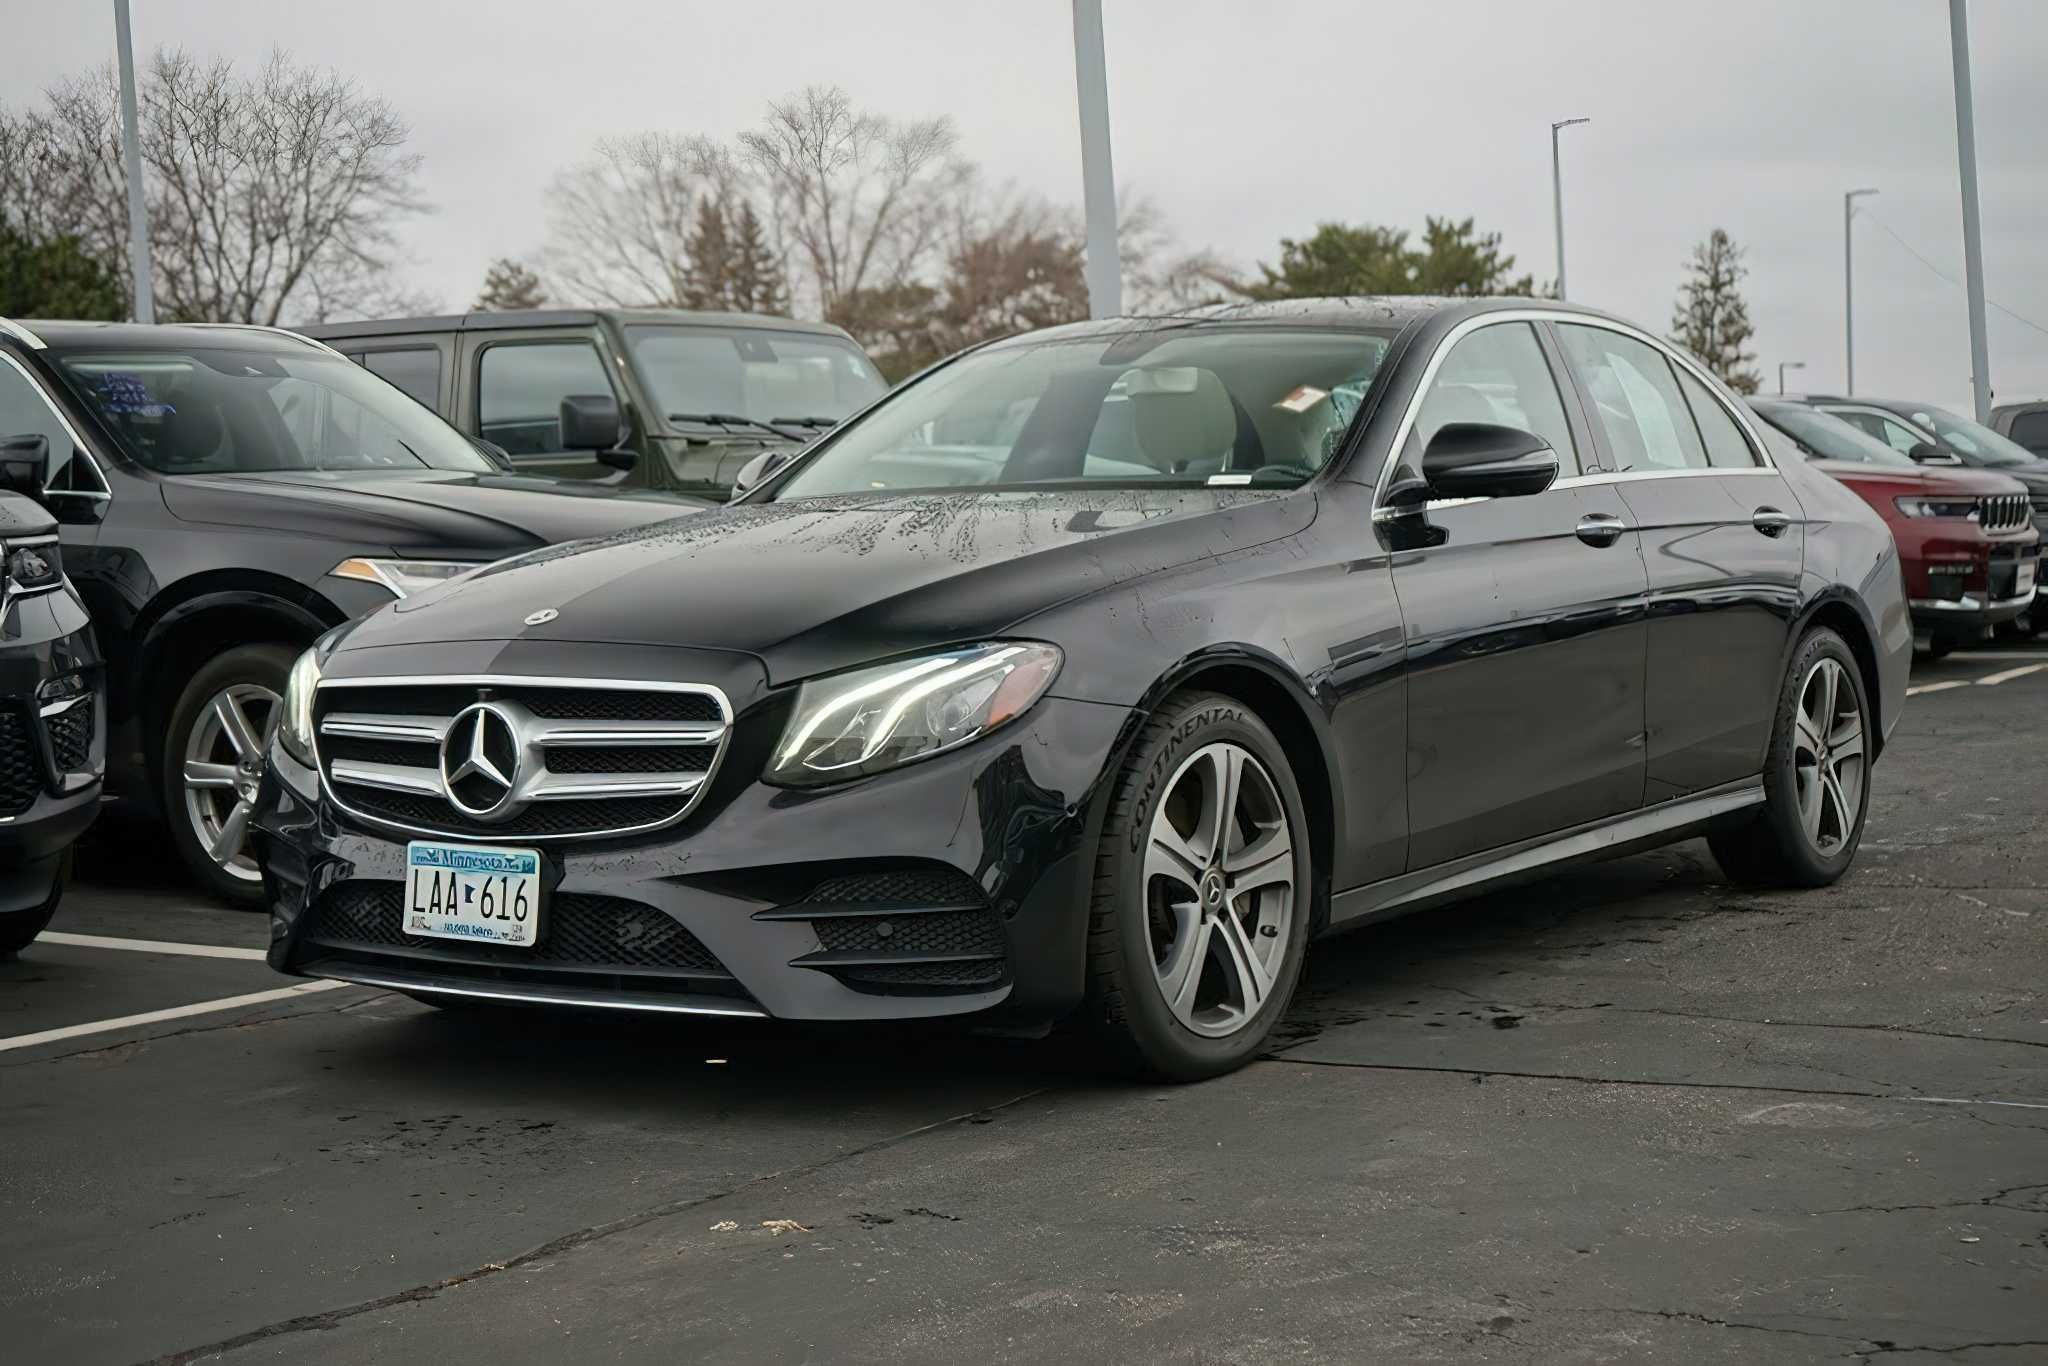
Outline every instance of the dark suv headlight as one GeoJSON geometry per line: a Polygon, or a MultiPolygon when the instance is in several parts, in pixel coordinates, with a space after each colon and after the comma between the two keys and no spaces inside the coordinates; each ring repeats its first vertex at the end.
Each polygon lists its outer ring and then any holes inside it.
{"type": "Polygon", "coordinates": [[[1038,642],[991,642],[857,670],[804,683],[782,739],[764,777],[768,783],[785,786],[817,786],[869,775],[948,750],[994,731],[1027,711],[1050,686],[1063,660],[1058,647],[1038,642]]]}

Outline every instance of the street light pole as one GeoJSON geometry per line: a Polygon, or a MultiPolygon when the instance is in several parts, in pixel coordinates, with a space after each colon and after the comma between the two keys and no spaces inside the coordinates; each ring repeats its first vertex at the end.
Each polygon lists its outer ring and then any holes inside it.
{"type": "Polygon", "coordinates": [[[114,0],[114,6],[121,90],[122,134],[128,200],[134,321],[145,324],[153,323],[153,289],[147,212],[141,171],[136,90],[128,0],[114,0]]]}
{"type": "Polygon", "coordinates": [[[1072,0],[1075,59],[1083,167],[1086,232],[1084,271],[1091,318],[1113,317],[1121,313],[1121,290],[1114,182],[1109,129],[1101,0],[1072,0]]]}
{"type": "Polygon", "coordinates": [[[1975,418],[1980,422],[1989,422],[1991,404],[1985,300],[1982,271],[1981,231],[1974,132],[1974,113],[1967,27],[1967,0],[1950,0],[1950,19],[1964,236],[1964,248],[1975,418]]]}
{"type": "Polygon", "coordinates": [[[1805,362],[1794,361],[1796,362],[1779,362],[1778,367],[1778,393],[1781,397],[1786,393],[1785,376],[1786,369],[1805,369],[1805,362]]]}
{"type": "Polygon", "coordinates": [[[1845,393],[1852,397],[1854,393],[1853,309],[1853,239],[1851,229],[1853,217],[1853,202],[1857,197],[1877,194],[1878,190],[1870,187],[1847,191],[1844,196],[1845,319],[1845,393]]]}
{"type": "Polygon", "coordinates": [[[1556,294],[1560,300],[1566,299],[1565,282],[1565,250],[1564,221],[1562,208],[1561,169],[1559,147],[1559,133],[1562,128],[1589,122],[1589,118],[1579,117],[1551,123],[1553,175],[1554,211],[1557,262],[1556,294]]]}

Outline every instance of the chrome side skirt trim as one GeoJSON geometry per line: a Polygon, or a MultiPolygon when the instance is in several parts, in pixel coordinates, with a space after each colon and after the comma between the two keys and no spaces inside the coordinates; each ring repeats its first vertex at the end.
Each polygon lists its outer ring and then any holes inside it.
{"type": "Polygon", "coordinates": [[[672,999],[648,993],[584,993],[575,990],[508,983],[493,985],[455,985],[442,980],[391,969],[367,968],[318,958],[295,969],[305,976],[411,993],[527,1004],[733,1018],[767,1019],[768,1015],[757,1007],[705,997],[672,999]]]}
{"type": "Polygon", "coordinates": [[[1362,924],[1461,898],[1493,885],[1539,875],[1564,866],[1616,856],[1665,843],[1676,834],[1765,801],[1761,777],[1755,777],[1528,841],[1464,857],[1443,865],[1393,877],[1332,896],[1330,925],[1362,924]]]}

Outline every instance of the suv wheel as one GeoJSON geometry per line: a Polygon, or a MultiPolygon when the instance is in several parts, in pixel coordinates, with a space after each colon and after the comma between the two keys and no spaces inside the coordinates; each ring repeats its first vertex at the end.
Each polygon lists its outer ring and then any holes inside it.
{"type": "Polygon", "coordinates": [[[161,753],[162,803],[176,847],[199,885],[219,898],[251,907],[262,903],[260,876],[246,832],[264,765],[264,756],[281,716],[282,693],[295,650],[279,643],[236,647],[212,659],[189,680],[172,713],[161,753]]]}
{"type": "Polygon", "coordinates": [[[1818,627],[1801,640],[1783,686],[1764,773],[1765,805],[1749,822],[1709,835],[1710,849],[1731,880],[1754,885],[1817,887],[1837,881],[1853,861],[1864,828],[1870,786],[1871,714],[1859,668],[1846,643],[1834,631],[1818,627]]]}
{"type": "Polygon", "coordinates": [[[1194,1080],[1231,1070],[1255,1056],[1286,1009],[1300,974],[1310,925],[1312,874],[1305,810],[1285,753],[1267,726],[1241,703],[1217,695],[1195,695],[1165,705],[1144,727],[1119,778],[1098,854],[1089,941],[1090,1021],[1122,1059],[1141,1072],[1174,1080],[1194,1080]]]}

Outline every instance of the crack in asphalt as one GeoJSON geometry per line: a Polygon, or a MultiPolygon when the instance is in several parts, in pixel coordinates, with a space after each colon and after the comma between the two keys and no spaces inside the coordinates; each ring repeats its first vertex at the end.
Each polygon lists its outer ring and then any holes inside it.
{"type": "Polygon", "coordinates": [[[2005,1188],[1978,1199],[1892,1205],[1864,1205],[1829,1209],[1798,1211],[1814,1216],[1855,1213],[1888,1213],[1982,1207],[2001,1208],[2024,1213],[2037,1214],[2044,1211],[2028,1205],[2005,1203],[2020,1193],[2032,1191],[2048,1191],[2048,1183],[2028,1183],[2005,1188]]]}
{"type": "Polygon", "coordinates": [[[184,1366],[202,1358],[225,1355],[260,1342],[303,1332],[328,1330],[362,1314],[432,1299],[443,1292],[735,1196],[765,1183],[810,1176],[853,1159],[889,1149],[925,1135],[980,1120],[1049,1092],[1050,1088],[1041,1086],[996,1103],[931,1122],[851,1148],[816,1161],[760,1174],[725,1190],[666,1203],[644,1211],[563,1234],[504,1261],[487,1263],[471,1270],[336,1309],[284,1319],[204,1345],[167,1353],[147,1360],[142,1366],[184,1366]]]}

